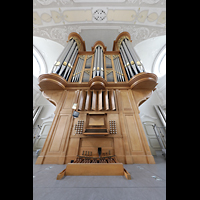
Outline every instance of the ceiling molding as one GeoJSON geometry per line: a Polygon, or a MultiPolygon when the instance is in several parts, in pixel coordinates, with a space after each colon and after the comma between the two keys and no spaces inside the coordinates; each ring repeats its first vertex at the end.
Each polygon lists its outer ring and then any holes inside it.
{"type": "Polygon", "coordinates": [[[165,27],[166,23],[166,7],[161,8],[149,7],[120,7],[113,6],[103,7],[97,7],[92,6],[88,7],[65,7],[45,8],[33,9],[33,27],[35,28],[40,27],[44,27],[64,25],[92,23],[102,23],[131,24],[135,24],[148,26],[161,27],[165,27]]]}
{"type": "Polygon", "coordinates": [[[144,6],[142,5],[148,6],[161,7],[165,6],[166,4],[166,0],[94,0],[96,1],[92,0],[33,0],[33,7],[36,8],[45,6],[46,7],[53,7],[72,6],[76,6],[82,4],[87,4],[91,5],[91,4],[95,5],[105,3],[103,4],[109,5],[114,3],[116,5],[120,6],[125,4],[126,5],[136,5],[144,6]]]}
{"type": "MultiPolygon", "coordinates": [[[[36,36],[49,39],[59,43],[63,46],[65,46],[70,32],[75,32],[81,35],[81,30],[94,30],[94,32],[101,29],[108,30],[115,30],[120,33],[126,31],[130,33],[134,46],[144,40],[166,34],[166,0],[99,0],[95,1],[91,0],[33,0],[33,36],[36,36]]],[[[116,39],[112,34],[106,36],[112,41],[116,39]]],[[[88,40],[86,38],[82,40],[88,40]]]]}
{"type": "MultiPolygon", "coordinates": [[[[134,46],[142,41],[150,38],[159,36],[167,34],[166,33],[166,29],[164,28],[147,27],[138,25],[131,25],[125,26],[127,25],[117,26],[104,26],[106,25],[98,26],[86,26],[80,25],[82,26],[75,25],[71,25],[69,26],[56,26],[41,28],[35,28],[33,31],[33,36],[36,36],[49,39],[59,43],[64,46],[65,46],[67,41],[68,41],[68,36],[71,32],[75,32],[81,35],[81,31],[84,30],[90,30],[95,29],[99,30],[103,29],[112,30],[116,30],[120,33],[124,31],[126,31],[130,33],[133,45],[134,46]]],[[[115,39],[117,38],[113,38],[113,42],[115,39]]]]}

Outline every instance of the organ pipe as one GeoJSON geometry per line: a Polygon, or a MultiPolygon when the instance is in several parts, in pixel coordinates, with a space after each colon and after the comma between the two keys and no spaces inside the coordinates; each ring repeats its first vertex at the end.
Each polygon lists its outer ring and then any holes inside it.
{"type": "Polygon", "coordinates": [[[123,48],[123,46],[121,46],[120,50],[123,55],[125,63],[124,62],[126,69],[127,67],[130,73],[130,77],[131,79],[134,75],[133,71],[130,67],[130,65],[127,58],[123,48]]]}
{"type": "Polygon", "coordinates": [[[105,90],[104,95],[104,104],[105,110],[109,110],[109,105],[108,94],[108,90],[105,90]]]}
{"type": "Polygon", "coordinates": [[[104,78],[103,76],[104,66],[103,55],[103,51],[101,47],[99,46],[98,46],[95,48],[94,59],[93,71],[92,78],[94,78],[96,76],[102,76],[100,77],[104,78]]]}
{"type": "MultiPolygon", "coordinates": [[[[71,38],[62,52],[58,58],[52,69],[51,73],[56,73],[61,76],[68,81],[74,64],[79,52],[77,40],[73,38],[71,38]]],[[[122,40],[119,48],[122,61],[125,67],[125,70],[129,81],[134,75],[145,71],[142,63],[128,38],[124,38],[126,39],[122,40]]],[[[92,77],[93,78],[96,76],[100,76],[104,79],[104,56],[103,47],[99,44],[95,46],[95,48],[94,57],[92,77]]],[[[125,78],[121,67],[122,67],[118,57],[114,59],[113,60],[116,71],[116,76],[117,82],[125,82],[125,78]]],[[[79,59],[76,66],[71,82],[78,82],[80,78],[83,65],[84,61],[81,59],[79,59]]]]}
{"type": "Polygon", "coordinates": [[[92,110],[95,110],[93,111],[97,110],[97,90],[93,90],[92,101],[92,110]]]}
{"type": "Polygon", "coordinates": [[[101,56],[100,55],[101,60],[100,58],[101,62],[100,68],[101,70],[101,74],[100,74],[102,78],[104,78],[103,75],[104,67],[103,56],[103,52],[101,48],[100,54],[101,56]]]}
{"type": "Polygon", "coordinates": [[[132,69],[134,73],[134,74],[138,74],[135,64],[134,60],[132,59],[131,55],[124,42],[123,40],[122,44],[123,48],[124,46],[125,56],[127,56],[127,61],[128,59],[129,64],[132,69]]]}
{"type": "Polygon", "coordinates": [[[131,54],[133,58],[136,58],[133,60],[137,61],[135,63],[137,68],[139,72],[143,72],[144,71],[144,67],[138,55],[131,44],[131,42],[129,40],[125,39],[125,43],[126,43],[131,54]]]}
{"type": "Polygon", "coordinates": [[[85,106],[85,110],[90,110],[91,104],[91,97],[92,95],[90,90],[87,91],[85,106]]]}
{"type": "Polygon", "coordinates": [[[116,64],[118,67],[120,75],[121,81],[124,82],[125,80],[124,75],[121,75],[124,73],[122,71],[120,62],[118,56],[116,59],[116,64]]]}
{"type": "Polygon", "coordinates": [[[60,70],[62,66],[64,60],[68,53],[71,48],[74,41],[75,40],[71,40],[71,42],[70,40],[65,48],[65,51],[64,52],[58,60],[56,64],[57,66],[57,68],[55,72],[55,73],[59,74],[58,73],[60,70]]]}
{"type": "Polygon", "coordinates": [[[70,57],[71,57],[74,51],[76,46],[76,42],[74,42],[71,48],[64,61],[62,65],[62,67],[59,73],[59,75],[61,75],[67,67],[69,62],[70,57]]]}
{"type": "Polygon", "coordinates": [[[78,53],[78,48],[77,46],[70,60],[64,75],[63,77],[67,80],[68,80],[70,74],[72,69],[78,53]]]}
{"type": "Polygon", "coordinates": [[[97,47],[98,56],[97,63],[97,76],[99,76],[99,72],[100,58],[100,47],[97,47]]]}
{"type": "Polygon", "coordinates": [[[129,79],[133,77],[133,76],[137,74],[145,71],[142,63],[130,42],[126,37],[121,43],[120,49],[120,53],[122,58],[122,62],[124,63],[125,68],[128,78],[129,79]]]}
{"type": "Polygon", "coordinates": [[[93,79],[96,75],[96,71],[97,59],[97,48],[95,49],[94,58],[94,63],[93,67],[94,65],[93,69],[93,73],[92,77],[93,79]]]}
{"type": "Polygon", "coordinates": [[[122,61],[125,67],[126,72],[128,77],[128,81],[131,77],[129,73],[129,71],[126,65],[122,52],[120,52],[121,54],[122,61]]]}

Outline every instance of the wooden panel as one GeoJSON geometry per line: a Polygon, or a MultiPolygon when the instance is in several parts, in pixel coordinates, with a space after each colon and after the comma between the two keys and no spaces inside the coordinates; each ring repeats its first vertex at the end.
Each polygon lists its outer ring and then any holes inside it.
{"type": "Polygon", "coordinates": [[[83,147],[97,147],[95,148],[102,147],[113,147],[113,138],[94,138],[90,137],[88,138],[81,138],[81,144],[79,144],[83,147]]]}
{"type": "Polygon", "coordinates": [[[107,89],[104,93],[104,105],[105,109],[104,107],[105,110],[109,110],[109,102],[108,97],[108,93],[107,89]]]}
{"type": "Polygon", "coordinates": [[[121,163],[100,163],[68,163],[66,168],[65,175],[73,176],[74,175],[78,176],[76,175],[101,176],[115,176],[119,175],[120,176],[124,175],[124,171],[123,164],[121,163]]]}
{"type": "Polygon", "coordinates": [[[100,115],[91,115],[89,119],[89,126],[104,126],[104,116],[100,115]]]}
{"type": "Polygon", "coordinates": [[[87,93],[85,106],[85,110],[90,110],[91,106],[91,98],[92,94],[91,96],[91,91],[88,90],[87,93]]]}
{"type": "Polygon", "coordinates": [[[112,90],[111,90],[109,92],[109,97],[110,109],[112,110],[116,110],[115,101],[114,95],[114,91],[112,90]]]}
{"type": "Polygon", "coordinates": [[[53,141],[51,145],[50,152],[55,152],[59,151],[63,135],[65,127],[68,126],[69,122],[69,115],[63,115],[61,116],[60,116],[58,120],[56,129],[54,134],[53,141]]]}
{"type": "Polygon", "coordinates": [[[123,107],[123,111],[132,111],[133,110],[130,99],[129,95],[128,90],[120,90],[121,92],[121,100],[123,107]]]}
{"type": "Polygon", "coordinates": [[[75,97],[75,91],[67,91],[67,96],[64,103],[62,108],[65,109],[71,109],[74,102],[75,103],[74,101],[75,97]]]}
{"type": "Polygon", "coordinates": [[[97,91],[95,90],[93,90],[92,101],[92,110],[95,110],[93,111],[97,110],[97,91]]]}
{"type": "Polygon", "coordinates": [[[143,150],[140,137],[139,135],[139,131],[137,127],[137,123],[136,123],[134,115],[124,115],[125,117],[125,124],[127,132],[130,138],[130,140],[129,144],[133,152],[134,151],[141,151],[143,150]]]}
{"type": "Polygon", "coordinates": [[[67,150],[67,155],[72,156],[77,155],[78,154],[79,144],[79,140],[81,139],[77,138],[70,138],[68,152],[67,150]]]}
{"type": "Polygon", "coordinates": [[[85,90],[82,90],[80,93],[80,98],[78,110],[82,110],[80,111],[84,110],[85,106],[86,93],[85,90]]]}
{"type": "Polygon", "coordinates": [[[99,111],[102,110],[102,90],[98,91],[98,109],[99,111]]]}

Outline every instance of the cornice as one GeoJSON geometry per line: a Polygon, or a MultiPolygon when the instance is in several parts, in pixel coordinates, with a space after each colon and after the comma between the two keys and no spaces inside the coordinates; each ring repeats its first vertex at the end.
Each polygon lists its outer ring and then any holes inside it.
{"type": "MultiPolygon", "coordinates": [[[[124,31],[127,31],[131,36],[131,38],[133,46],[134,46],[142,41],[150,38],[159,36],[164,35],[166,35],[166,29],[164,28],[152,27],[148,26],[136,25],[121,25],[115,26],[101,25],[97,26],[95,23],[94,26],[85,25],[76,25],[62,26],[64,25],[59,26],[55,26],[43,28],[34,28],[33,31],[33,36],[35,36],[49,39],[54,41],[64,46],[66,46],[66,41],[68,40],[68,36],[71,32],[75,32],[81,35],[81,31],[90,29],[90,30],[94,29],[95,30],[105,29],[110,30],[116,30],[120,33],[124,31]]],[[[85,38],[82,39],[85,40],[85,38]]],[[[113,40],[115,39],[114,37],[113,40]]]]}

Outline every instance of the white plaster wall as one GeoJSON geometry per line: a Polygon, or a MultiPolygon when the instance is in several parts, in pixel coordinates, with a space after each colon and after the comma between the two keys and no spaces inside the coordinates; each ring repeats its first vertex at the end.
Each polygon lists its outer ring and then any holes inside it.
{"type": "Polygon", "coordinates": [[[43,118],[45,118],[53,114],[54,114],[54,112],[56,108],[55,106],[46,99],[45,99],[42,94],[38,99],[37,101],[37,105],[42,106],[43,106],[43,108],[34,125],[34,127],[38,127],[36,126],[39,125],[41,126],[43,122],[44,121],[40,119],[43,118]]]}
{"type": "Polygon", "coordinates": [[[166,35],[162,36],[160,36],[148,39],[141,42],[137,44],[134,48],[140,58],[141,59],[144,66],[146,72],[151,72],[152,74],[152,68],[153,62],[156,56],[164,45],[166,44],[166,35]]]}
{"type": "Polygon", "coordinates": [[[50,72],[55,62],[60,54],[64,48],[65,47],[60,44],[51,40],[34,36],[33,37],[33,45],[39,50],[43,57],[46,62],[48,70],[48,74],[50,72]]]}
{"type": "MultiPolygon", "coordinates": [[[[62,45],[56,42],[47,39],[34,36],[33,39],[33,44],[39,51],[42,55],[47,65],[48,71],[49,74],[55,62],[60,54],[64,48],[62,45]]],[[[34,127],[37,127],[37,125],[42,125],[43,121],[41,118],[45,118],[53,114],[55,110],[56,107],[43,97],[40,90],[39,89],[38,83],[39,83],[37,78],[34,75],[33,78],[33,106],[43,106],[43,108],[36,121],[34,125],[34,127]]]]}

